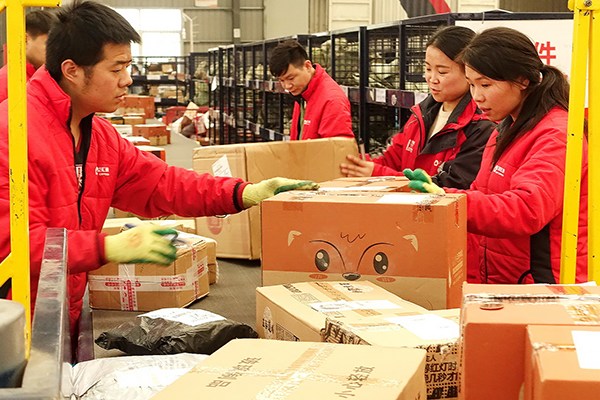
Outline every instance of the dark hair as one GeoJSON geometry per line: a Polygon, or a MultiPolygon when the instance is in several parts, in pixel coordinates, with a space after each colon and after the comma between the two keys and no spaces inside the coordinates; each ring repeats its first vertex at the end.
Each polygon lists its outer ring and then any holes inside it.
{"type": "Polygon", "coordinates": [[[47,10],[36,10],[30,12],[26,14],[26,31],[31,37],[35,38],[41,35],[45,35],[49,33],[52,26],[57,20],[55,13],[47,10]]]}
{"type": "Polygon", "coordinates": [[[431,36],[426,45],[426,47],[432,46],[443,52],[446,56],[452,60],[462,64],[462,60],[458,56],[470,42],[475,35],[474,31],[468,28],[460,26],[456,26],[445,26],[441,27],[431,36]]]}
{"type": "Polygon", "coordinates": [[[554,67],[543,64],[533,43],[526,35],[513,29],[504,27],[498,27],[485,30],[477,35],[465,49],[461,55],[464,63],[481,74],[493,80],[518,83],[525,79],[530,82],[524,92],[525,96],[521,110],[515,122],[509,115],[502,125],[507,127],[498,138],[493,157],[494,166],[504,151],[515,139],[532,128],[555,106],[568,110],[569,84],[563,73],[554,67]]]}
{"type": "Polygon", "coordinates": [[[103,49],[106,44],[130,44],[131,42],[140,43],[141,39],[139,35],[127,21],[118,13],[110,7],[91,1],[74,0],[71,4],[63,8],[57,13],[58,23],[54,25],[50,32],[46,46],[47,51],[46,62],[46,67],[53,78],[59,83],[62,77],[61,65],[65,60],[72,59],[78,66],[90,67],[101,61],[104,57],[103,49]]]}
{"type": "Polygon", "coordinates": [[[290,64],[299,67],[309,58],[307,53],[303,46],[296,40],[288,40],[278,44],[273,50],[269,62],[269,68],[271,73],[275,78],[285,74],[290,64]]]}

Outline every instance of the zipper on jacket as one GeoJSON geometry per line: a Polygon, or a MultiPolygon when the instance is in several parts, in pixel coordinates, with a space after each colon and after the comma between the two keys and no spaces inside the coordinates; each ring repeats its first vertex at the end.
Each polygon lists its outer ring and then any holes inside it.
{"type": "Polygon", "coordinates": [[[78,180],[78,193],[77,206],[79,226],[82,223],[81,206],[82,199],[85,188],[86,174],[86,165],[91,141],[92,121],[94,114],[90,114],[90,115],[82,119],[80,123],[80,141],[79,152],[77,149],[77,145],[72,134],[71,135],[71,140],[73,145],[74,163],[76,177],[78,180]],[[79,178],[76,169],[78,164],[81,164],[81,185],[79,188],[79,178]]]}

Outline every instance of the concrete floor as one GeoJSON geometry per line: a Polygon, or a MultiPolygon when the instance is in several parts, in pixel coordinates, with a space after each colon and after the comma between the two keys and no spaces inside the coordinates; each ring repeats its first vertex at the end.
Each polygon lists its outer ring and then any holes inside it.
{"type": "MultiPolygon", "coordinates": [[[[255,328],[255,288],[260,285],[260,261],[219,259],[219,279],[217,283],[210,286],[210,291],[209,295],[193,303],[190,308],[207,310],[236,321],[245,323],[255,328]]],[[[164,146],[166,153],[166,160],[169,164],[192,169],[192,152],[197,145],[195,141],[186,138],[180,134],[172,135],[171,144],[164,146]]],[[[103,332],[116,327],[122,323],[135,318],[141,312],[97,310],[92,310],[93,339],[103,332]]],[[[97,358],[124,355],[120,350],[105,350],[94,344],[92,357],[97,358]]]]}

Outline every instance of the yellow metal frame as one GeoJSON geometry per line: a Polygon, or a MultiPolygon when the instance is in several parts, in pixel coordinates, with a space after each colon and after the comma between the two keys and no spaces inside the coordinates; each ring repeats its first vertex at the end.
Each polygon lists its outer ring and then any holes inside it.
{"type": "Polygon", "coordinates": [[[28,357],[31,334],[30,281],[28,214],[27,135],[26,82],[25,7],[43,6],[54,7],[60,6],[60,0],[0,0],[0,12],[6,8],[7,39],[8,97],[9,184],[10,196],[10,233],[11,253],[0,265],[0,285],[12,277],[12,298],[22,304],[26,311],[26,327],[25,332],[28,357]]]}
{"type": "MultiPolygon", "coordinates": [[[[600,93],[597,78],[600,47],[600,21],[594,21],[595,15],[599,16],[600,0],[569,0],[568,5],[574,12],[574,22],[572,56],[572,66],[570,76],[570,90],[565,182],[560,282],[566,284],[575,283],[576,275],[578,223],[579,218],[582,154],[584,135],[584,115],[586,88],[588,89],[589,112],[588,131],[589,155],[596,155],[600,150],[600,146],[593,134],[599,131],[600,117],[593,112],[598,106],[598,97],[600,93]],[[588,86],[586,87],[586,77],[588,77],[588,86]]],[[[600,283],[600,261],[598,257],[600,249],[600,239],[595,233],[600,211],[600,186],[594,184],[600,177],[600,169],[593,157],[589,157],[588,164],[588,246],[589,258],[588,262],[589,274],[588,279],[600,283]]]]}

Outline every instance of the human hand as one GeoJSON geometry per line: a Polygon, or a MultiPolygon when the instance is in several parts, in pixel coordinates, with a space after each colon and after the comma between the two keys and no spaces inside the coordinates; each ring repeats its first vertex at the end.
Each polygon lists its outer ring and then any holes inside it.
{"type": "Polygon", "coordinates": [[[374,169],[374,162],[362,160],[361,158],[351,155],[347,155],[346,158],[348,161],[348,163],[340,163],[340,170],[343,175],[349,177],[371,177],[374,169]]]}
{"type": "Polygon", "coordinates": [[[176,238],[177,233],[174,229],[148,224],[143,224],[132,228],[115,235],[110,235],[105,237],[105,256],[108,261],[119,263],[154,263],[168,265],[172,263],[176,258],[176,249],[169,238],[164,236],[173,234],[176,238]]]}
{"type": "Polygon", "coordinates": [[[408,186],[412,189],[422,192],[426,193],[439,194],[445,194],[444,190],[434,183],[432,182],[431,178],[424,170],[420,169],[413,170],[409,169],[404,169],[403,173],[410,181],[408,186]]]}
{"type": "Polygon", "coordinates": [[[245,187],[242,195],[244,208],[248,208],[258,204],[258,203],[281,192],[298,189],[303,190],[317,190],[319,185],[314,182],[305,180],[299,180],[277,177],[262,181],[256,184],[250,184],[245,187]]]}

